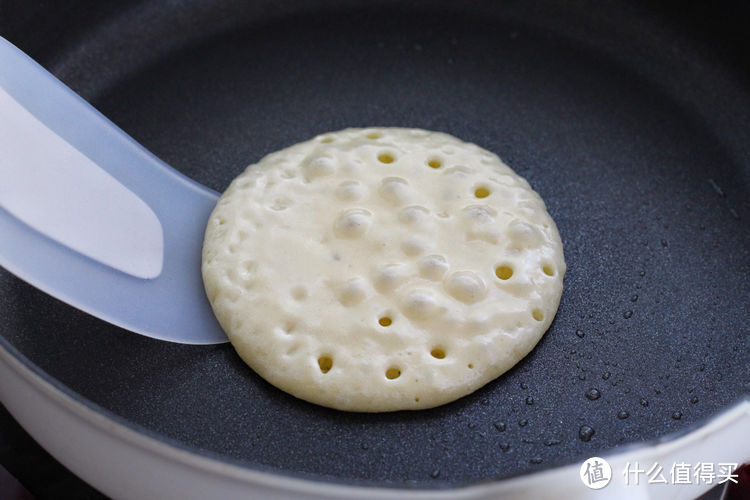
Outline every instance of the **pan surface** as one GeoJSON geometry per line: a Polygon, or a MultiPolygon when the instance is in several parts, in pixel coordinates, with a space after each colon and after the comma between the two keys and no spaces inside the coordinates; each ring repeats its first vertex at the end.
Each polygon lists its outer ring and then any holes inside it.
{"type": "Polygon", "coordinates": [[[750,285],[750,90],[748,66],[738,57],[749,45],[716,43],[689,22],[637,4],[514,2],[463,7],[457,2],[403,4],[394,2],[284,2],[282,7],[247,6],[242,2],[218,1],[211,4],[181,2],[178,11],[137,2],[118,12],[80,2],[59,16],[86,14],[95,25],[76,24],[53,45],[44,45],[16,25],[0,25],[0,33],[31,54],[156,155],[199,182],[221,192],[244,167],[273,151],[328,130],[373,125],[415,127],[444,131],[497,153],[541,194],[562,235],[568,267],[561,305],[554,323],[535,350],[514,369],[470,396],[433,410],[372,415],[344,413],[310,405],[278,391],[249,370],[229,346],[185,346],[152,340],[109,325],[60,303],[0,269],[0,343],[81,401],[140,431],[198,453],[280,474],[350,484],[429,488],[461,485],[517,475],[582,460],[622,445],[649,440],[699,424],[750,391],[748,328],[750,285]],[[595,431],[588,441],[579,436],[582,425],[595,431]]]}

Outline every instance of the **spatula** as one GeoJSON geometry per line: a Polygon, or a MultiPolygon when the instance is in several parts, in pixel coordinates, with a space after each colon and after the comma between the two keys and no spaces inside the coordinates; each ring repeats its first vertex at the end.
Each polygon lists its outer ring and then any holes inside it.
{"type": "Polygon", "coordinates": [[[0,265],[23,280],[66,303],[113,324],[156,339],[193,344],[221,343],[227,340],[210,307],[203,288],[200,266],[203,236],[207,220],[219,194],[187,178],[154,156],[10,42],[0,37],[0,265]]]}

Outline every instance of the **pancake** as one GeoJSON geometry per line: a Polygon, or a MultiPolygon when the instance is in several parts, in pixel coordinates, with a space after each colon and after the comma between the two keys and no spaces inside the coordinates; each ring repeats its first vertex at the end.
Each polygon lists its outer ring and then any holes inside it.
{"type": "Polygon", "coordinates": [[[373,128],[330,132],[269,155],[237,177],[221,197],[208,222],[204,241],[202,270],[206,292],[218,320],[241,358],[259,375],[278,388],[306,401],[346,411],[375,412],[430,408],[465,396],[509,370],[537,344],[554,318],[562,294],[565,265],[562,243],[556,227],[537,193],[494,154],[446,134],[413,129],[373,128]]]}

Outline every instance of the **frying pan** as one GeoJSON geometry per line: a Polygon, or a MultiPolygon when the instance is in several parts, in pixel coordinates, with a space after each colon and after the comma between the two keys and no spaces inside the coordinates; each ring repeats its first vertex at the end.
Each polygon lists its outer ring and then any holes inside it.
{"type": "MultiPolygon", "coordinates": [[[[201,2],[79,2],[0,2],[0,34],[24,50],[159,157],[197,181],[221,192],[244,167],[270,152],[329,130],[372,125],[415,127],[444,131],[497,153],[541,194],[562,235],[568,269],[562,301],[554,323],[534,351],[511,371],[471,395],[433,410],[382,414],[348,414],[305,403],[273,388],[245,366],[229,345],[193,346],[172,344],[135,335],[68,307],[0,269],[0,345],[5,361],[41,381],[59,398],[70,400],[126,434],[164,444],[193,456],[271,477],[309,479],[310,491],[335,485],[435,490],[494,482],[621,451],[625,446],[688,433],[750,394],[748,326],[750,287],[750,74],[747,5],[697,5],[578,1],[574,2],[518,1],[488,3],[367,1],[201,2]]],[[[118,491],[92,480],[111,495],[118,491]]]]}

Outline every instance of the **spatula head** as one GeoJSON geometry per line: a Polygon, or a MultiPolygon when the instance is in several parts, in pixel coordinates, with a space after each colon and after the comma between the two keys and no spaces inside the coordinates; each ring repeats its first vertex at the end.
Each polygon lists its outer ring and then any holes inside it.
{"type": "Polygon", "coordinates": [[[113,324],[150,337],[182,343],[207,344],[227,341],[211,310],[203,288],[200,268],[203,236],[206,221],[217,200],[217,194],[181,175],[154,156],[36,63],[4,39],[0,38],[0,151],[0,185],[0,264],[17,276],[58,299],[113,324]]]}

